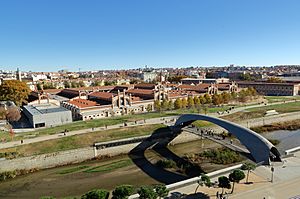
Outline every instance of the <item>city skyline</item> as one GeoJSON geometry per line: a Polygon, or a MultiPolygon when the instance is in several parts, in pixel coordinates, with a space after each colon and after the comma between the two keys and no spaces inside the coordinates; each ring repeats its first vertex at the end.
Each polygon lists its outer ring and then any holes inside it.
{"type": "Polygon", "coordinates": [[[0,40],[0,68],[6,70],[14,70],[18,67],[24,71],[56,71],[62,69],[73,71],[83,70],[126,69],[143,67],[147,65],[151,67],[225,66],[230,64],[250,66],[262,66],[300,64],[300,59],[297,53],[300,49],[300,40],[298,36],[300,32],[300,14],[298,14],[300,3],[296,1],[259,1],[243,2],[235,0],[229,1],[211,1],[207,2],[193,1],[186,3],[179,1],[155,1],[147,2],[135,1],[125,2],[121,1],[105,2],[92,1],[88,3],[68,1],[53,1],[49,2],[29,1],[24,2],[18,1],[0,2],[0,22],[2,30],[0,40]]]}

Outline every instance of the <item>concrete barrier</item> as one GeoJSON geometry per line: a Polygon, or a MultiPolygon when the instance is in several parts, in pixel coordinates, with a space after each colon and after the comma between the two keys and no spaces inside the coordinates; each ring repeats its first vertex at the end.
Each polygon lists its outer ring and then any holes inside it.
{"type": "Polygon", "coordinates": [[[297,147],[293,148],[292,148],[285,151],[285,155],[291,155],[289,154],[300,150],[300,146],[297,147]]]}
{"type": "MultiPolygon", "coordinates": [[[[171,190],[175,190],[175,189],[190,185],[196,183],[198,183],[196,182],[202,178],[200,177],[196,177],[192,178],[178,182],[172,184],[166,185],[166,188],[171,191],[171,190]]],[[[219,170],[207,174],[205,174],[211,178],[215,178],[214,177],[226,174],[236,169],[240,169],[242,165],[243,164],[240,164],[219,170]]],[[[129,199],[135,199],[139,198],[139,194],[134,194],[129,197],[129,199]]]]}

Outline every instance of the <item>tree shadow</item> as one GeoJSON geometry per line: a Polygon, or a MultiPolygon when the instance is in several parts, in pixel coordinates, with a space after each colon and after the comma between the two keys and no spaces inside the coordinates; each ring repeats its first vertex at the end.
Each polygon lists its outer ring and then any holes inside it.
{"type": "MultiPolygon", "coordinates": [[[[154,179],[162,183],[166,184],[170,184],[190,178],[195,176],[203,170],[199,166],[199,172],[195,174],[195,172],[187,172],[186,175],[173,172],[157,166],[149,161],[145,156],[145,151],[150,148],[151,148],[163,157],[167,159],[171,159],[176,162],[177,166],[184,165],[191,165],[192,163],[178,156],[168,149],[167,146],[172,140],[178,136],[181,132],[174,133],[167,127],[158,129],[153,132],[151,136],[142,142],[137,146],[129,152],[129,156],[131,159],[141,170],[154,179]]],[[[197,170],[194,167],[193,170],[197,170]]]]}
{"type": "Polygon", "coordinates": [[[204,193],[200,192],[192,194],[186,196],[185,199],[209,199],[210,197],[210,196],[204,193]]]}

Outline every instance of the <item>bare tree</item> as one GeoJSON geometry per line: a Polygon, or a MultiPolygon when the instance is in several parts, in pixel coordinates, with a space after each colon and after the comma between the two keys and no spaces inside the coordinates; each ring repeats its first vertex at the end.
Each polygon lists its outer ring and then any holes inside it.
{"type": "Polygon", "coordinates": [[[20,121],[18,120],[22,117],[21,116],[19,109],[16,107],[8,107],[6,117],[7,120],[11,122],[20,121]]]}

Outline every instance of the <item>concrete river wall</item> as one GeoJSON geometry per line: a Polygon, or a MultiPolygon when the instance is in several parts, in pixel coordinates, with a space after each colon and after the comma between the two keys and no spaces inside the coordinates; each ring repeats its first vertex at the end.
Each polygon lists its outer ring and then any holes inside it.
{"type": "MultiPolygon", "coordinates": [[[[26,170],[33,169],[42,169],[51,168],[59,166],[82,162],[88,160],[92,159],[96,157],[107,156],[115,156],[128,153],[140,143],[140,140],[139,142],[104,148],[98,149],[95,147],[90,147],[71,150],[57,152],[39,155],[19,158],[8,160],[4,159],[0,160],[0,172],[17,170],[26,169],[26,170]]],[[[175,144],[187,142],[195,140],[200,139],[199,136],[194,135],[189,133],[184,132],[181,134],[170,143],[175,144]]]]}

